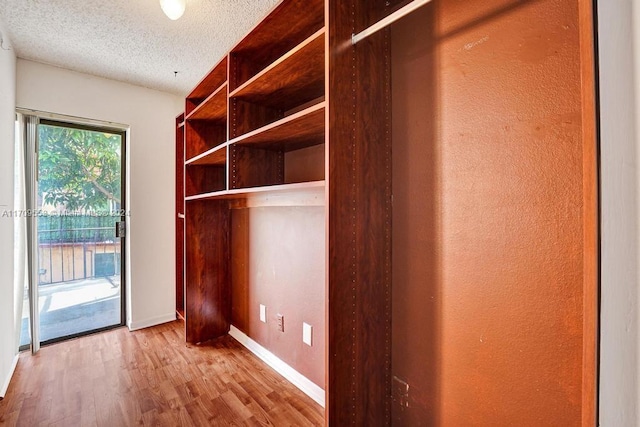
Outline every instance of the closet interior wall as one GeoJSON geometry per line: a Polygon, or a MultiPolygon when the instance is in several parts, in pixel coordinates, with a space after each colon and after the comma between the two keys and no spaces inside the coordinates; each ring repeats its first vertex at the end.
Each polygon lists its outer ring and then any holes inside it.
{"type": "Polygon", "coordinates": [[[595,318],[592,311],[596,304],[595,269],[595,142],[593,107],[593,51],[583,50],[592,40],[588,21],[580,21],[588,2],[557,0],[524,1],[492,0],[474,4],[461,0],[434,1],[393,26],[391,35],[393,120],[393,252],[392,412],[393,425],[539,425],[551,422],[560,425],[593,425],[595,393],[595,318]]]}

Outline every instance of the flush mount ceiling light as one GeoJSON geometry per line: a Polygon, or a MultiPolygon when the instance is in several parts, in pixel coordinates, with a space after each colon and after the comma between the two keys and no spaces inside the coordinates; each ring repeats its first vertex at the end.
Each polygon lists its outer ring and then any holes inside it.
{"type": "Polygon", "coordinates": [[[186,6],[186,0],[160,0],[160,4],[162,9],[169,19],[176,20],[180,18],[183,14],[185,10],[186,6]]]}

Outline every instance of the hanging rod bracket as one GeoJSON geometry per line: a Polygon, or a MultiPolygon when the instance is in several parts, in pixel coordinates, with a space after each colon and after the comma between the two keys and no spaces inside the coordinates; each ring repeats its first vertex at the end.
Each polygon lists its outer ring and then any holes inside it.
{"type": "Polygon", "coordinates": [[[384,18],[361,32],[357,34],[352,34],[352,45],[354,45],[382,29],[383,29],[405,16],[432,1],[433,0],[413,0],[413,1],[384,18]]]}

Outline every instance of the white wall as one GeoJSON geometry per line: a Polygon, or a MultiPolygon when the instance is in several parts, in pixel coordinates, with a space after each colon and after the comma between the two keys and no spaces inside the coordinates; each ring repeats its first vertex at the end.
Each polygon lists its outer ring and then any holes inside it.
{"type": "Polygon", "coordinates": [[[20,59],[17,63],[17,107],[130,125],[128,154],[130,187],[128,193],[130,216],[129,231],[130,245],[128,273],[130,316],[128,323],[132,330],[175,319],[175,249],[174,218],[175,118],[183,108],[183,98],[178,96],[20,59]]]}
{"type": "MultiPolygon", "coordinates": [[[[15,112],[15,91],[16,57],[0,24],[0,193],[0,212],[13,209],[14,134],[15,112]]],[[[3,396],[14,365],[16,355],[14,323],[13,244],[13,218],[0,216],[0,397],[3,396]]]]}
{"type": "Polygon", "coordinates": [[[640,379],[638,336],[639,329],[638,252],[638,215],[639,211],[638,150],[638,102],[640,98],[640,49],[640,19],[634,17],[640,16],[640,0],[599,0],[598,5],[598,19],[601,125],[601,250],[601,354],[600,377],[600,425],[622,427],[639,425],[640,379]]]}

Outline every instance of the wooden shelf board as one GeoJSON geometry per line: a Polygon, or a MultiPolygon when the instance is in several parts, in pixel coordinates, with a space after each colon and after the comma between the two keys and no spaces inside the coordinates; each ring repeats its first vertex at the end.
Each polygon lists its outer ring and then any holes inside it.
{"type": "Polygon", "coordinates": [[[230,190],[214,192],[204,194],[189,196],[184,199],[187,201],[213,199],[240,199],[262,194],[275,194],[298,193],[304,191],[320,191],[324,192],[325,184],[325,180],[309,182],[277,185],[230,190]]]}
{"type": "Polygon", "coordinates": [[[234,139],[228,143],[247,146],[255,146],[261,148],[286,151],[290,151],[324,143],[325,125],[325,114],[326,102],[321,102],[317,104],[299,112],[234,139]]]}
{"type": "Polygon", "coordinates": [[[186,97],[189,99],[204,99],[208,97],[227,80],[227,55],[225,55],[223,59],[202,79],[191,93],[186,97]]]}
{"type": "Polygon", "coordinates": [[[287,110],[299,104],[324,94],[325,40],[325,32],[324,28],[317,32],[232,92],[229,97],[245,100],[250,102],[280,109],[287,110]]]}
{"type": "Polygon", "coordinates": [[[236,45],[232,52],[254,56],[264,55],[290,43],[291,40],[301,40],[308,28],[320,28],[324,21],[324,0],[294,0],[281,2],[236,45]]]}
{"type": "Polygon", "coordinates": [[[227,159],[226,151],[227,143],[223,143],[199,155],[187,160],[184,164],[188,166],[191,165],[216,165],[221,166],[225,164],[227,159]]]}
{"type": "Polygon", "coordinates": [[[227,116],[227,83],[225,82],[218,88],[185,118],[188,120],[200,120],[225,121],[227,116]]]}

